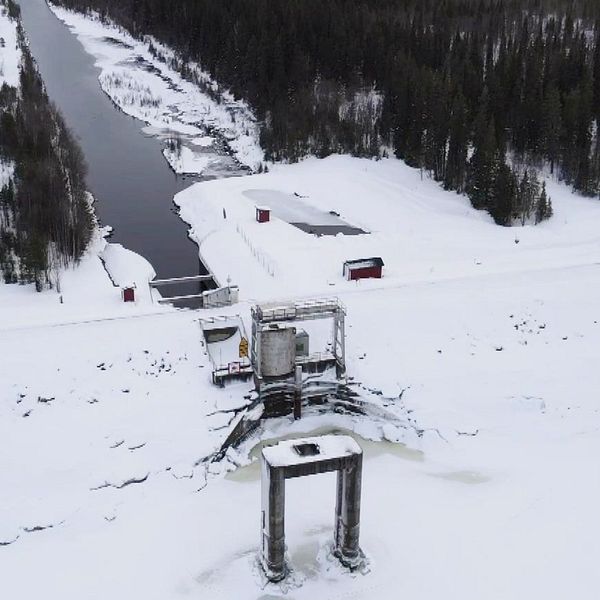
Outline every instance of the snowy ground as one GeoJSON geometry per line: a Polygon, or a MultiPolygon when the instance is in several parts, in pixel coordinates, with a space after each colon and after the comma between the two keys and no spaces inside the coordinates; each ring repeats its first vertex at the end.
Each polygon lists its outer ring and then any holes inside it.
{"type": "Polygon", "coordinates": [[[0,325],[0,437],[7,452],[0,454],[0,580],[11,598],[27,599],[49,593],[62,599],[191,598],[229,599],[398,598],[432,599],[597,598],[600,589],[598,528],[600,427],[598,349],[600,342],[600,206],[550,183],[556,217],[539,228],[498,229],[462,197],[447,193],[396,161],[375,162],[337,157],[277,168],[266,175],[198,184],[176,198],[216,276],[239,283],[244,302],[223,311],[163,311],[148,303],[127,307],[112,298],[90,309],[98,320],[75,315],[69,324],[43,312],[17,323],[9,309],[0,325]],[[363,442],[365,450],[361,544],[369,562],[361,572],[348,574],[327,555],[333,526],[334,478],[328,475],[288,482],[287,543],[293,572],[285,584],[267,584],[258,571],[260,485],[255,465],[244,466],[255,440],[207,468],[200,460],[218,448],[228,433],[233,408],[245,405],[250,383],[213,389],[197,319],[220,314],[241,314],[249,331],[250,299],[335,294],[347,305],[348,372],[363,385],[359,390],[395,416],[400,427],[339,415],[270,421],[260,433],[265,439],[337,428],[357,432],[364,438],[398,440],[401,444],[363,442]],[[300,195],[311,211],[337,211],[346,222],[371,232],[367,235],[316,238],[278,219],[266,224],[255,224],[253,202],[244,192],[259,189],[300,195]],[[384,280],[353,284],[341,279],[341,259],[381,254],[387,264],[384,280]],[[275,264],[271,275],[259,261],[260,253],[275,264]]]}
{"type": "Polygon", "coordinates": [[[17,28],[17,22],[8,17],[8,11],[6,7],[0,5],[0,88],[4,84],[14,87],[17,87],[19,83],[19,67],[21,59],[21,52],[18,45],[17,28]]]}
{"type": "MultiPolygon", "coordinates": [[[[44,327],[2,332],[2,435],[5,449],[1,467],[4,542],[17,541],[1,549],[0,574],[12,598],[32,598],[50,588],[62,598],[175,598],[179,597],[310,598],[318,597],[395,598],[402,594],[416,598],[596,597],[599,581],[596,566],[600,553],[596,524],[600,479],[596,464],[599,442],[597,347],[599,343],[597,270],[593,266],[527,275],[499,276],[348,295],[350,372],[366,384],[391,395],[406,387],[401,403],[425,435],[406,440],[416,452],[371,451],[365,463],[362,544],[370,562],[368,575],[349,575],[327,560],[325,550],[331,534],[335,482],[328,475],[288,484],[288,546],[296,571],[287,595],[281,586],[264,585],[253,564],[259,541],[259,480],[253,476],[230,479],[194,466],[195,462],[215,449],[224,436],[230,415],[215,412],[240,404],[247,387],[237,385],[218,392],[208,385],[208,358],[202,353],[196,313],[186,312],[58,327],[44,327]],[[385,326],[373,331],[374,315],[388,314],[385,326]],[[22,577],[23,565],[37,577],[22,577]]],[[[369,431],[368,424],[340,419],[302,421],[295,429],[306,433],[328,424],[369,431]]],[[[291,432],[292,424],[282,419],[268,436],[291,432]]]]}
{"type": "Polygon", "coordinates": [[[334,155],[324,160],[310,159],[295,165],[277,165],[267,174],[213,181],[193,185],[176,196],[182,218],[191,225],[191,235],[200,245],[201,254],[221,282],[230,277],[247,299],[344,293],[349,291],[403,286],[413,283],[476,277],[600,262],[600,202],[576,197],[565,187],[551,180],[546,181],[555,211],[555,218],[536,227],[504,228],[496,226],[487,214],[473,209],[465,197],[443,191],[438,184],[394,159],[375,161],[334,155]],[[347,282],[341,277],[344,260],[381,256],[385,263],[385,278],[380,281],[347,282]],[[304,221],[309,224],[326,224],[332,217],[328,211],[335,211],[345,223],[371,233],[364,235],[315,237],[292,226],[288,222],[304,221]],[[255,219],[255,204],[268,204],[273,203],[275,217],[270,223],[258,224],[255,219]],[[281,197],[293,199],[293,211],[281,209],[281,197]]]}
{"type": "Polygon", "coordinates": [[[96,15],[85,16],[50,4],[51,10],[75,32],[87,52],[96,58],[96,65],[101,69],[100,84],[105,92],[122,111],[147,123],[147,131],[160,137],[176,136],[182,141],[184,150],[179,154],[166,151],[165,155],[175,172],[211,175],[226,158],[216,150],[220,143],[225,142],[240,163],[254,169],[261,163],[264,155],[258,144],[258,126],[252,112],[244,102],[235,100],[229,92],[220,89],[198,65],[190,64],[189,69],[196,79],[195,83],[182,77],[175,67],[179,62],[174,52],[148,35],[138,41],[120,27],[100,22],[96,15]]]}
{"type": "Polygon", "coordinates": [[[104,231],[98,230],[88,249],[78,265],[60,271],[60,293],[56,288],[37,293],[33,285],[6,285],[0,279],[0,331],[50,323],[57,324],[99,319],[124,317],[146,313],[163,313],[174,309],[156,303],[160,296],[156,290],[152,291],[152,298],[148,282],[156,276],[151,266],[143,257],[116,244],[107,243],[104,231]],[[124,304],[121,295],[122,287],[133,285],[136,289],[136,303],[124,304]]]}

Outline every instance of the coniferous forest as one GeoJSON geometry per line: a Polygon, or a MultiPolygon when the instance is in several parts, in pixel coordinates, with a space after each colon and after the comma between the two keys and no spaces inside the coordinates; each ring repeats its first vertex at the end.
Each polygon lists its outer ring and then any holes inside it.
{"type": "Polygon", "coordinates": [[[489,211],[497,223],[504,225],[545,220],[552,212],[551,204],[535,173],[542,166],[584,195],[597,196],[600,190],[600,151],[596,122],[600,115],[600,2],[590,0],[58,0],[64,6],[84,11],[92,10],[121,24],[135,35],[150,34],[179,51],[183,59],[199,62],[219,83],[250,103],[262,124],[262,144],[269,159],[295,160],[309,153],[324,156],[337,151],[363,156],[376,156],[392,152],[412,166],[426,170],[447,189],[467,193],[475,207],[489,211]]]}
{"type": "MultiPolygon", "coordinates": [[[[14,175],[0,191],[0,272],[7,283],[35,283],[38,290],[56,283],[58,269],[78,261],[90,240],[93,222],[86,191],[85,178],[86,168],[81,150],[69,132],[56,108],[49,101],[41,79],[25,44],[20,43],[23,54],[19,90],[4,84],[0,90],[0,161],[14,165],[14,175]]],[[[18,17],[18,7],[11,1],[5,3],[14,18],[18,17]]]]}

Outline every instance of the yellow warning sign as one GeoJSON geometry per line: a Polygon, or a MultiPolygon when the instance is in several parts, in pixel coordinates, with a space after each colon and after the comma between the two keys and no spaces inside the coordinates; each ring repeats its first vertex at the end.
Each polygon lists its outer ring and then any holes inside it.
{"type": "Polygon", "coordinates": [[[248,351],[249,349],[248,344],[248,340],[244,337],[243,336],[239,344],[239,357],[242,358],[247,358],[248,356],[248,351]]]}

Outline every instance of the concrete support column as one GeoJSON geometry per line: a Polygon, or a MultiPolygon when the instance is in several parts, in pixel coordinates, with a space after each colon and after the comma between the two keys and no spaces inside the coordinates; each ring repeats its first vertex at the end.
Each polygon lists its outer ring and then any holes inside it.
{"type": "Polygon", "coordinates": [[[362,461],[362,450],[355,440],[347,436],[330,435],[317,437],[282,441],[276,445],[262,449],[261,468],[262,518],[261,531],[261,562],[268,580],[279,581],[287,575],[288,569],[285,560],[285,479],[330,472],[334,470],[338,471],[334,543],[334,553],[344,565],[352,569],[357,567],[363,562],[359,544],[362,461]]]}
{"type": "Polygon", "coordinates": [[[353,457],[351,463],[338,471],[337,484],[336,518],[335,523],[335,545],[334,552],[345,566],[356,567],[361,561],[359,542],[362,465],[362,453],[353,457]]]}
{"type": "Polygon", "coordinates": [[[261,555],[264,569],[270,581],[278,581],[284,578],[286,574],[285,555],[285,479],[283,470],[272,468],[268,465],[263,456],[261,463],[262,475],[261,480],[262,504],[261,523],[262,533],[262,550],[261,555]]]}

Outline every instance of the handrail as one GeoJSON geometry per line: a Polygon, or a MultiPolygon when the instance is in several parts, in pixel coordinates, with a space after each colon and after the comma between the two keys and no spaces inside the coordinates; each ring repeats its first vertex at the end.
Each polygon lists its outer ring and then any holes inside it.
{"type": "Polygon", "coordinates": [[[176,278],[172,278],[159,280],[156,279],[148,282],[151,287],[163,285],[168,285],[182,283],[188,283],[206,281],[213,280],[213,275],[198,275],[196,276],[188,276],[176,278]]]}
{"type": "Polygon", "coordinates": [[[161,298],[156,301],[159,303],[164,303],[180,301],[194,299],[198,299],[202,298],[202,293],[199,294],[185,295],[180,296],[166,297],[161,298]]]}

